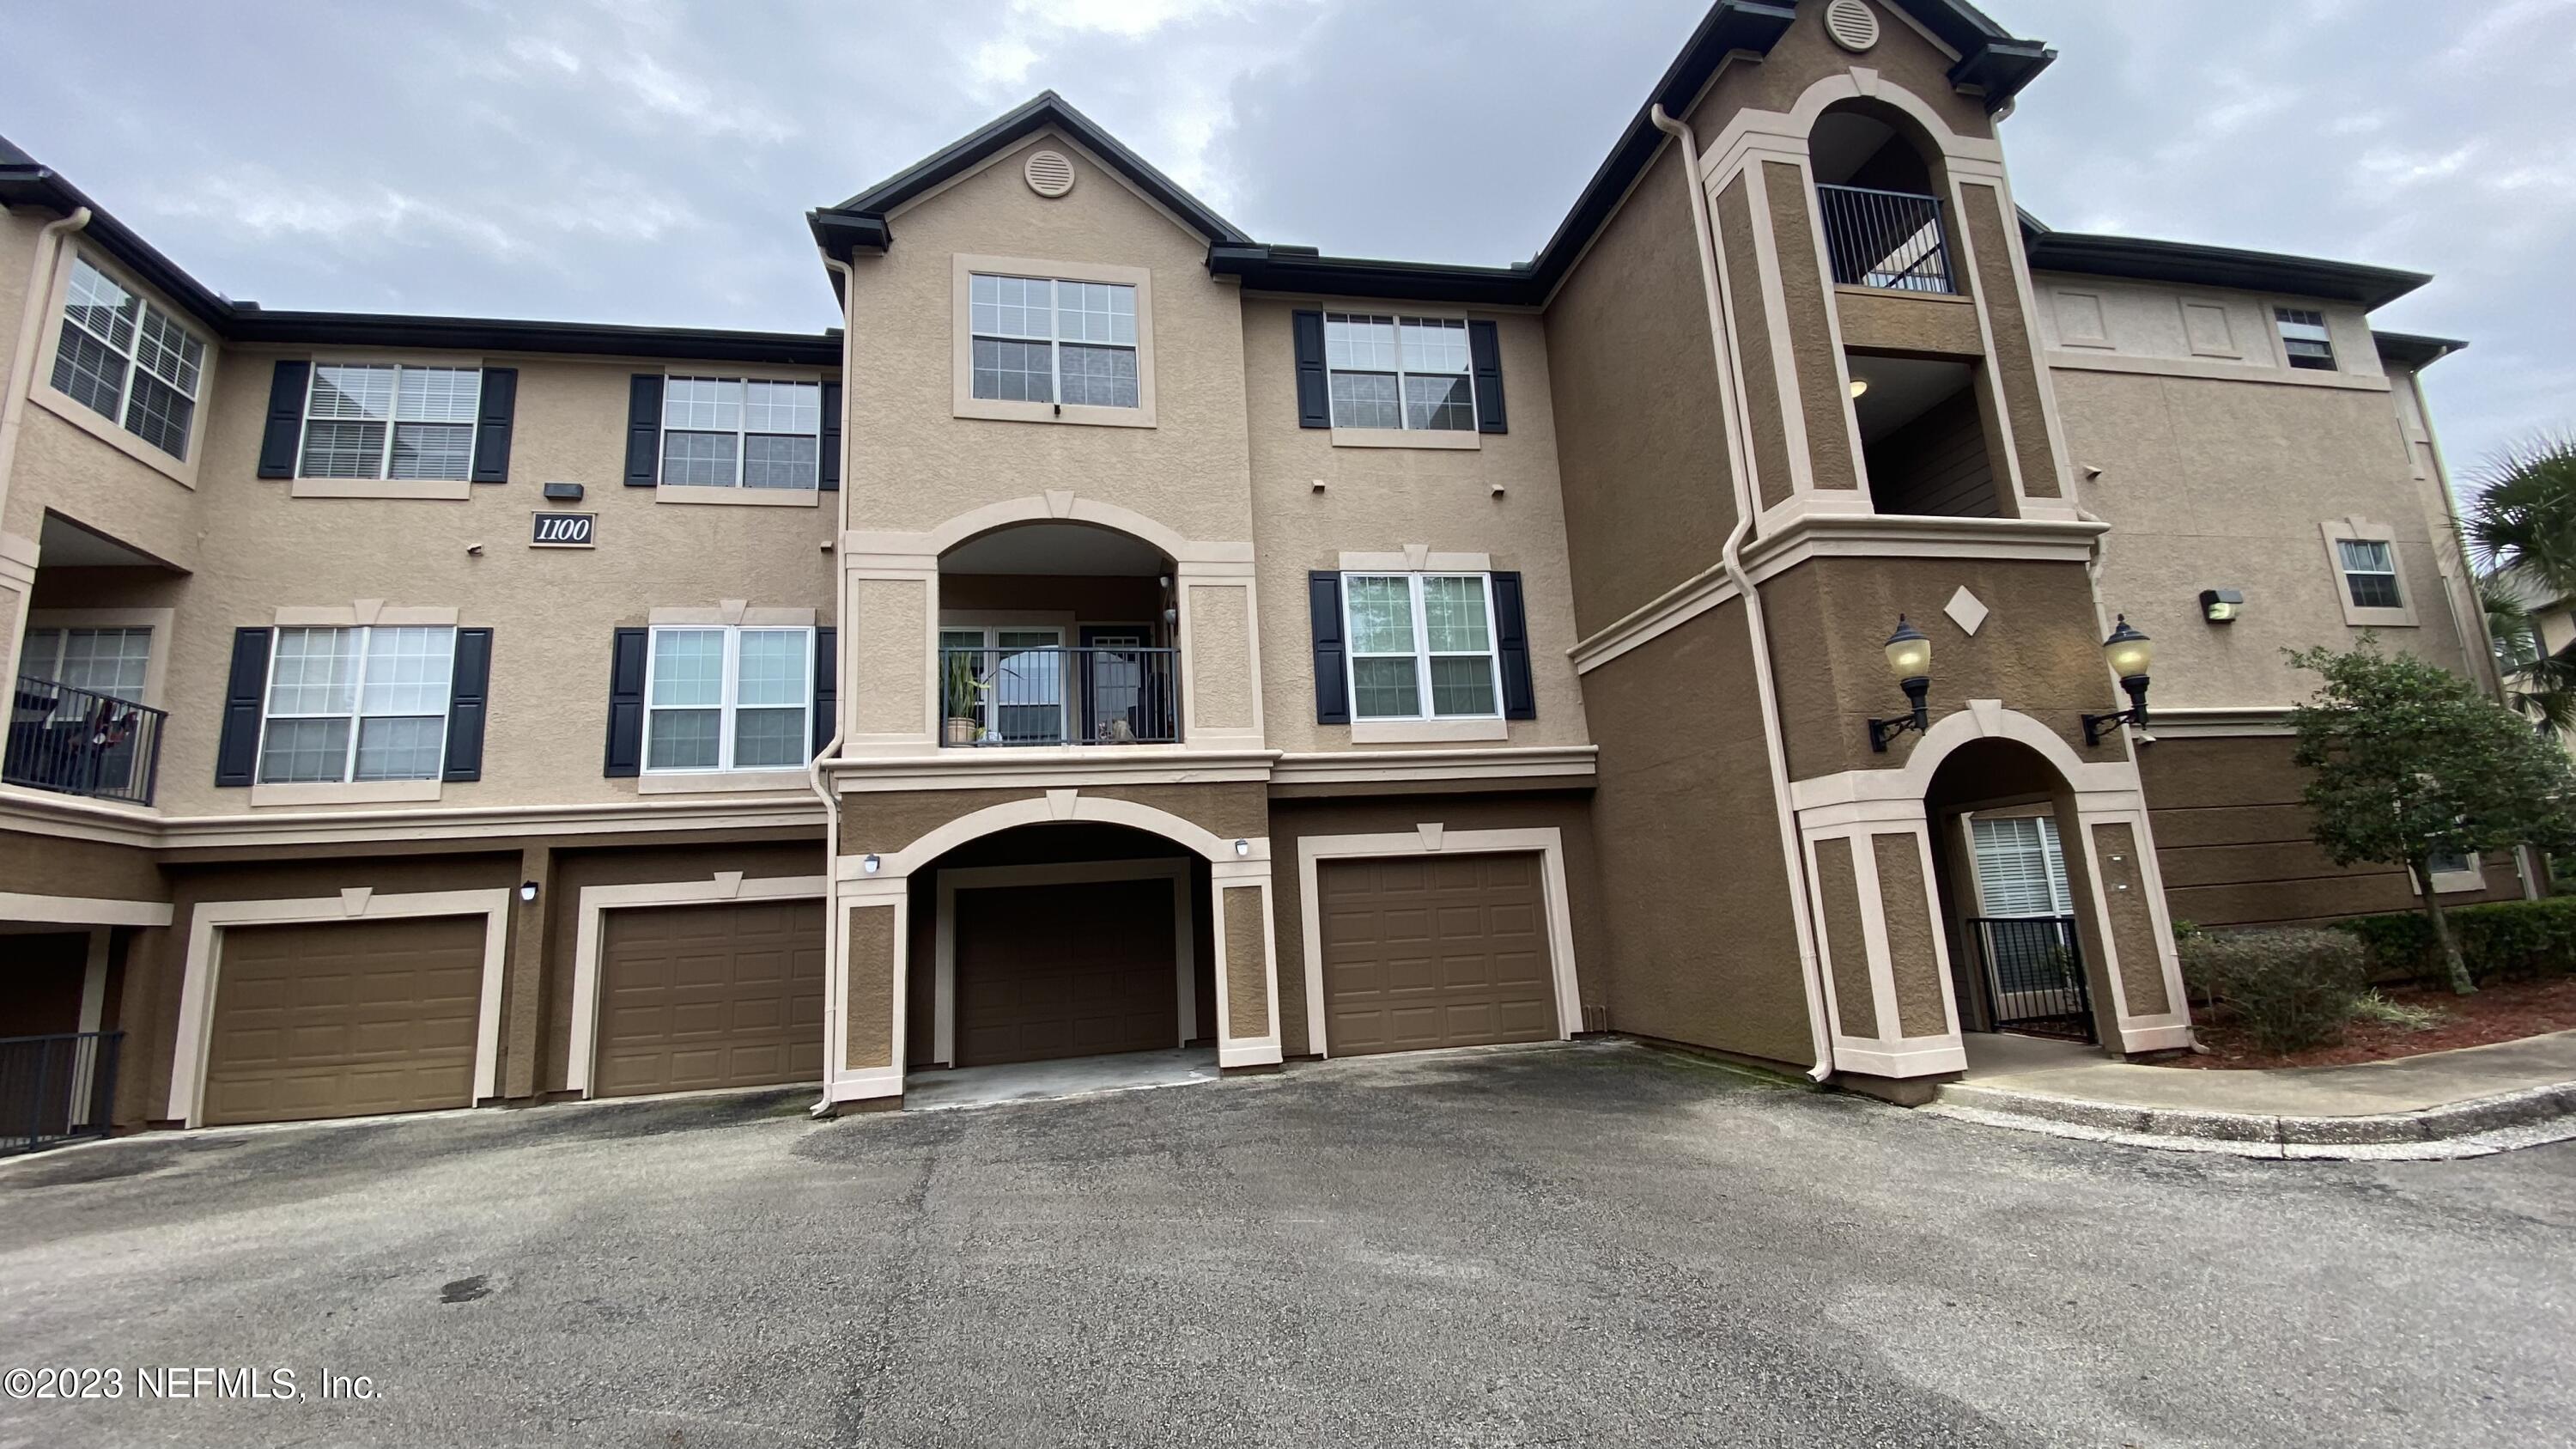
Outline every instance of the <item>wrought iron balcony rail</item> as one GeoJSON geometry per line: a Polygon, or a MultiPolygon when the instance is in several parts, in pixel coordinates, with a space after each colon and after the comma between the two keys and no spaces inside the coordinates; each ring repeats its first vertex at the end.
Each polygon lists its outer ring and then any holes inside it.
{"type": "Polygon", "coordinates": [[[1820,183],[1817,190],[1834,283],[1914,292],[1955,293],[1941,202],[1933,196],[1820,183]]]}
{"type": "Polygon", "coordinates": [[[152,804],[165,712],[119,698],[24,674],[17,678],[5,749],[0,758],[0,780],[13,785],[143,805],[152,804]]]}
{"type": "Polygon", "coordinates": [[[2069,916],[2026,917],[1972,917],[1966,922],[1980,953],[1993,1024],[1997,1030],[2091,1042],[2096,1036],[2076,918],[2069,916]]]}
{"type": "Polygon", "coordinates": [[[24,1152],[59,1142],[108,1135],[112,1120],[121,1030],[48,1035],[0,1039],[0,1156],[24,1152]]]}
{"type": "Polygon", "coordinates": [[[942,745],[966,747],[1178,743],[1178,649],[1163,647],[951,647],[938,651],[943,702],[942,745]]]}

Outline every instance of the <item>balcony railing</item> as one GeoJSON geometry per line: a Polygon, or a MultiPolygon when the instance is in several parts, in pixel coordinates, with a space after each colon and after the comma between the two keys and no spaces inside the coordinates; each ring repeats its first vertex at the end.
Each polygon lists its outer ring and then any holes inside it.
{"type": "Polygon", "coordinates": [[[121,1030],[0,1039],[0,1156],[21,1152],[63,1141],[108,1135],[111,1127],[121,1030]]]}
{"type": "Polygon", "coordinates": [[[1817,186],[1834,284],[1934,293],[1955,292],[1940,201],[1933,196],[1838,185],[1817,186]]]}
{"type": "Polygon", "coordinates": [[[965,747],[1173,743],[1178,741],[1178,650],[1171,647],[942,647],[939,655],[944,706],[943,745],[965,747]]]}
{"type": "Polygon", "coordinates": [[[2092,1042],[2095,1031],[2077,923],[2072,916],[1972,917],[1968,921],[1984,966],[1993,1028],[2000,1031],[2092,1042]]]}
{"type": "Polygon", "coordinates": [[[133,702],[37,677],[18,676],[4,754],[0,759],[0,780],[13,785],[143,805],[152,803],[165,712],[133,702]]]}

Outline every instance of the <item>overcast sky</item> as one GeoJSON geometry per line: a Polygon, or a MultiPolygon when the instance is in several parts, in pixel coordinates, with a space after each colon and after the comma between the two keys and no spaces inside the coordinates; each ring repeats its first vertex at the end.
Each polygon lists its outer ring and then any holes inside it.
{"type": "MultiPolygon", "coordinates": [[[[836,320],[801,214],[859,190],[1050,86],[1255,236],[1353,254],[1492,264],[1527,259],[1545,238],[1706,7],[1698,0],[1570,7],[1553,0],[844,0],[718,4],[136,3],[6,0],[0,40],[18,59],[0,96],[0,133],[62,171],[212,288],[273,306],[811,330],[836,320]]],[[[2003,131],[2020,202],[2052,225],[2300,252],[2433,271],[2436,282],[2378,314],[2381,327],[2469,338],[2475,346],[2429,374],[2439,425],[2456,471],[2512,437],[2576,423],[2576,0],[2077,0],[1988,0],[1997,20],[2060,51],[2003,131]]]]}

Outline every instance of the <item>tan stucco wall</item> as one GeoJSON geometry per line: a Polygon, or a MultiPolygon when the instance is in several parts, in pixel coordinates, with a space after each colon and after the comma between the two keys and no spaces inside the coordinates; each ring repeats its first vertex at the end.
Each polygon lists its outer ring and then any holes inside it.
{"type": "Polygon", "coordinates": [[[1268,1035],[1269,1011],[1267,980],[1270,965],[1264,951],[1263,888],[1255,886],[1224,889],[1221,896],[1226,931],[1227,1035],[1237,1038],[1258,1038],[1268,1035]]]}
{"type": "Polygon", "coordinates": [[[1736,517],[1726,436],[1688,191],[1679,151],[1668,144],[1560,287],[1546,314],[1559,458],[1568,504],[1565,529],[1575,567],[1572,585],[1574,616],[1580,633],[1594,632],[1713,564],[1736,517]]]}
{"type": "Polygon", "coordinates": [[[1964,214],[1960,220],[1975,252],[1976,287],[1987,314],[1993,344],[1987,371],[2011,428],[2022,496],[2055,499],[2062,495],[2061,471],[2049,430],[2044,361],[2036,354],[2022,296],[2017,283],[2009,229],[2017,225],[1997,186],[1981,183],[1963,183],[1957,188],[1964,214]]]}
{"type": "Polygon", "coordinates": [[[895,981],[896,909],[892,903],[849,907],[845,961],[846,1000],[846,1048],[848,1065],[854,1069],[881,1068],[893,1064],[894,1023],[892,1018],[895,981]]]}
{"type": "Polygon", "coordinates": [[[1827,558],[1807,561],[1762,584],[1792,779],[1903,764],[1920,737],[1901,734],[1883,754],[1870,749],[1866,720],[1904,714],[1906,701],[1886,665],[1883,644],[1901,612],[1934,641],[1929,711],[1934,723],[1974,699],[1994,699],[2047,725],[2089,760],[2121,758],[2117,737],[2087,750],[2079,716],[2114,709],[2115,687],[2103,662],[2089,582],[2081,564],[1977,559],[1827,558]],[[1974,637],[1961,630],[1942,610],[1962,585],[1990,611],[1974,637]]]}
{"type": "Polygon", "coordinates": [[[1719,191],[1713,210],[1718,244],[1724,251],[1727,278],[1734,279],[1727,292],[1727,304],[1735,337],[1734,356],[1743,360],[1742,404],[1754,471],[1755,498],[1762,509],[1785,503],[1795,490],[1786,420],[1795,400],[1784,395],[1774,363],[1773,333],[1766,308],[1749,181],[1740,174],[1719,191]]]}
{"type": "Polygon", "coordinates": [[[1983,356],[1984,348],[1974,300],[1966,295],[1914,293],[1855,286],[1841,286],[1833,289],[1838,322],[1847,350],[1871,349],[1963,359],[1983,356]]]}
{"type": "Polygon", "coordinates": [[[1875,69],[1886,82],[1904,87],[1925,100],[1955,132],[1976,137],[1992,136],[1992,127],[1980,100],[1956,92],[1946,77],[1952,61],[1884,4],[1870,4],[1878,16],[1881,39],[1862,55],[1844,51],[1824,32],[1824,0],[1797,0],[1798,17],[1764,58],[1741,57],[1728,63],[1689,120],[1705,140],[1717,136],[1733,113],[1744,107],[1786,113],[1810,85],[1824,76],[1856,68],[1875,69]]]}
{"type": "MultiPolygon", "coordinates": [[[[1846,491],[1859,485],[1852,451],[1851,414],[1834,349],[1832,295],[1809,206],[1809,178],[1803,168],[1779,161],[1762,162],[1768,218],[1778,264],[1776,283],[1786,317],[1798,393],[1797,409],[1803,419],[1813,487],[1846,491]]],[[[1757,365],[1748,353],[1746,366],[1757,365]]]]}
{"type": "MultiPolygon", "coordinates": [[[[1336,569],[1342,552],[1394,553],[1417,543],[1436,553],[1488,553],[1494,569],[1522,572],[1537,718],[1509,723],[1509,739],[1482,744],[1568,744],[1587,739],[1577,679],[1565,653],[1576,640],[1547,331],[1532,315],[1468,312],[1497,324],[1509,432],[1476,435],[1474,449],[1335,447],[1329,430],[1298,427],[1291,317],[1299,309],[1354,307],[1457,316],[1463,309],[1257,296],[1244,300],[1244,371],[1247,379],[1266,737],[1272,747],[1296,752],[1349,747],[1349,727],[1316,725],[1308,571],[1336,569]]],[[[1198,716],[1206,722],[1208,701],[1204,684],[1198,716]]]]}
{"type": "Polygon", "coordinates": [[[1940,1036],[1948,1030],[1944,996],[1949,986],[1937,960],[1933,929],[1935,910],[1922,867],[1921,838],[1914,834],[1877,833],[1869,837],[1877,871],[1901,1036],[1909,1037],[1940,1036]]]}
{"type": "Polygon", "coordinates": [[[1818,946],[1826,962],[1834,985],[1836,1026],[1842,1034],[1866,1038],[1879,1035],[1851,837],[1833,837],[1815,841],[1816,908],[1824,932],[1818,946]]]}
{"type": "Polygon", "coordinates": [[[2126,615],[2157,643],[2153,704],[2164,708],[2287,705],[2307,696],[2314,680],[2289,668],[2282,651],[2315,645],[2348,648],[2363,631],[2345,622],[2343,583],[2320,532],[2320,523],[2354,516],[2395,529],[2402,588],[2418,624],[2377,629],[2382,643],[2463,672],[2473,667],[2447,601],[2434,529],[2387,391],[2059,368],[2054,379],[2072,463],[2104,470],[2078,487],[2081,504],[2111,523],[2101,576],[2105,604],[2126,615]],[[2220,626],[2203,621],[2197,596],[2206,588],[2235,588],[2246,597],[2241,618],[2220,626]]]}

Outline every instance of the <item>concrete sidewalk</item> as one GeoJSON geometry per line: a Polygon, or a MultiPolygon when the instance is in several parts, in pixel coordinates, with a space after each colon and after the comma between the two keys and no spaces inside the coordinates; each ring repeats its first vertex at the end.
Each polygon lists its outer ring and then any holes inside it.
{"type": "Polygon", "coordinates": [[[1969,1070],[1926,1110],[1996,1125],[2172,1148],[2275,1157],[2446,1158],[2476,1156],[2576,1135],[2576,1030],[2389,1061],[2344,1066],[2255,1070],[2209,1070],[2129,1064],[2111,1060],[2092,1048],[2031,1038],[1981,1035],[1970,1037],[1969,1070]]]}

